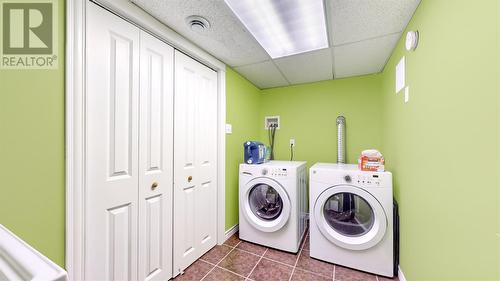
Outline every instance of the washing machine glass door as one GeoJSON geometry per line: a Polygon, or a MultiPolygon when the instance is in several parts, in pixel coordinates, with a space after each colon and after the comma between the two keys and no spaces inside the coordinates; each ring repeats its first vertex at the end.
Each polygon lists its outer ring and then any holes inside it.
{"type": "Polygon", "coordinates": [[[290,200],[284,188],[277,182],[268,178],[258,178],[249,182],[246,187],[245,197],[240,198],[240,203],[244,208],[244,214],[249,223],[261,231],[270,232],[276,231],[283,227],[287,221],[290,215],[290,200]]]}
{"type": "Polygon", "coordinates": [[[328,189],[319,196],[314,207],[315,217],[318,227],[323,235],[331,241],[341,247],[352,250],[362,250],[370,248],[376,245],[383,237],[385,233],[387,225],[387,217],[380,203],[369,193],[362,189],[351,186],[336,186],[328,189]]]}
{"type": "Polygon", "coordinates": [[[248,198],[250,207],[254,215],[263,220],[270,221],[277,219],[280,215],[283,209],[283,201],[277,190],[268,184],[260,183],[252,188],[249,194],[249,198],[248,198]]]}

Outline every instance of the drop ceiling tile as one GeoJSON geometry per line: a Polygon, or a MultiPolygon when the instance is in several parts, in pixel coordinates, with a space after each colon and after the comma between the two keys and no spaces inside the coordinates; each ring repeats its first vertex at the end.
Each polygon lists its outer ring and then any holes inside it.
{"type": "Polygon", "coordinates": [[[403,31],[419,4],[421,0],[333,0],[327,2],[330,36],[334,46],[342,44],[350,43],[403,31]]]}
{"type": "Polygon", "coordinates": [[[310,82],[333,79],[332,64],[332,53],[330,48],[324,49],[276,59],[274,62],[281,71],[287,80],[292,84],[306,83],[310,82]]]}
{"type": "Polygon", "coordinates": [[[285,86],[289,85],[288,81],[286,80],[272,61],[267,61],[259,63],[234,68],[238,72],[261,89],[274,87],[285,86]]]}
{"type": "Polygon", "coordinates": [[[338,46],[333,48],[334,72],[334,78],[343,78],[352,76],[356,76],[375,73],[382,71],[388,59],[399,39],[402,33],[395,34],[355,43],[338,46]]]}
{"type": "Polygon", "coordinates": [[[334,63],[333,78],[338,78],[378,72],[382,69],[397,40],[400,32],[404,29],[421,0],[326,0],[327,17],[331,43],[335,45],[335,49],[329,53],[325,50],[297,55],[279,59],[274,62],[222,0],[131,0],[135,4],[184,37],[235,69],[259,87],[264,88],[317,81],[331,78],[332,69],[328,65],[334,63]],[[211,28],[201,33],[194,32],[186,25],[186,18],[192,15],[204,16],[210,22],[211,28]]]}
{"type": "Polygon", "coordinates": [[[187,0],[132,0],[132,2],[175,31],[227,64],[233,66],[245,65],[268,60],[269,56],[253,37],[244,27],[223,0],[211,1],[187,0]],[[207,19],[210,22],[211,28],[201,33],[192,31],[186,23],[186,18],[192,15],[198,15],[207,19]]]}

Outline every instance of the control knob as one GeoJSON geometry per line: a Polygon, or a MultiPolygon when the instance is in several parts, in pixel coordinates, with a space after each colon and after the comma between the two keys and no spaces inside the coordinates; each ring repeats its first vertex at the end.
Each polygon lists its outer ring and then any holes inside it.
{"type": "Polygon", "coordinates": [[[349,183],[353,180],[352,179],[350,175],[346,175],[345,177],[344,175],[344,180],[349,183]]]}

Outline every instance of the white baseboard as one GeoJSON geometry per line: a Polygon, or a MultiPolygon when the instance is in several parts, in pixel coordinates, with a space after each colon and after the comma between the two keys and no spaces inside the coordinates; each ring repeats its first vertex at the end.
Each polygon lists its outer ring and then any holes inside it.
{"type": "Polygon", "coordinates": [[[404,275],[400,266],[398,266],[398,277],[399,281],[407,281],[404,275]]]}
{"type": "Polygon", "coordinates": [[[239,228],[239,225],[237,224],[233,226],[229,229],[225,231],[225,237],[224,241],[226,241],[228,239],[237,232],[238,232],[239,228]]]}

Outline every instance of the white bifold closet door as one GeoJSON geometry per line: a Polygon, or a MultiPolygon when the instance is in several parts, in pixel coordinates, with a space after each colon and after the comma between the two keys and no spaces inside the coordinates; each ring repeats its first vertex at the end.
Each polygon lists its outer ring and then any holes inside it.
{"type": "Polygon", "coordinates": [[[138,270],[139,280],[168,280],[172,275],[172,225],[173,181],[173,58],[174,52],[173,48],[142,30],[141,35],[140,68],[140,89],[139,160],[139,265],[138,270]]]}
{"type": "Polygon", "coordinates": [[[174,142],[174,269],[174,275],[178,274],[216,244],[217,206],[217,76],[216,72],[180,52],[175,51],[175,85],[174,142]]]}
{"type": "Polygon", "coordinates": [[[133,25],[90,2],[87,11],[85,123],[85,219],[84,280],[167,280],[171,277],[172,259],[172,182],[173,70],[173,49],[157,39],[141,31],[133,25]]]}

